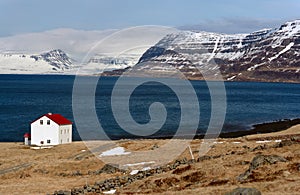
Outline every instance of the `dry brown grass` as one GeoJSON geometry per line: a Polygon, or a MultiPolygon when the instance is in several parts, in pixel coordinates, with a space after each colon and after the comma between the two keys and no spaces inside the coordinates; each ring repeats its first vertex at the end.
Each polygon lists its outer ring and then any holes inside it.
{"type": "MultiPolygon", "coordinates": [[[[189,165],[181,165],[175,170],[160,174],[157,174],[135,182],[118,190],[122,194],[221,194],[237,187],[255,187],[265,194],[300,194],[300,173],[299,169],[300,161],[300,144],[295,144],[277,148],[272,147],[276,142],[260,144],[254,140],[250,140],[245,138],[233,139],[219,139],[220,143],[214,145],[206,155],[213,158],[189,165]],[[274,154],[284,157],[290,161],[282,162],[271,165],[267,164],[259,167],[255,170],[251,176],[251,180],[241,183],[237,181],[236,177],[247,170],[251,161],[258,154],[263,154],[267,155],[274,154]],[[267,145],[261,150],[250,150],[260,145],[267,145]],[[233,143],[237,141],[241,143],[233,143]]],[[[86,146],[81,142],[75,142],[71,144],[61,145],[48,149],[32,150],[20,143],[0,143],[0,171],[25,163],[33,163],[30,167],[20,169],[10,173],[0,174],[0,194],[41,194],[52,193],[56,190],[64,189],[68,190],[74,187],[81,187],[87,183],[92,185],[96,181],[100,181],[105,179],[114,177],[122,173],[93,175],[87,172],[98,170],[103,167],[104,163],[88,152],[86,146]]],[[[165,144],[168,140],[146,140],[126,141],[122,140],[118,145],[132,151],[147,151],[165,144]]],[[[197,151],[202,140],[193,140],[191,146],[193,153],[197,157],[197,151]]],[[[292,134],[298,134],[300,131],[300,125],[288,130],[287,133],[292,134]]],[[[186,150],[179,158],[191,158],[188,150],[186,150]]],[[[273,136],[273,134],[261,135],[262,139],[267,139],[273,136]]],[[[284,131],[279,134],[284,136],[284,131]]],[[[258,134],[254,138],[260,138],[258,134]]]]}
{"type": "Polygon", "coordinates": [[[1,149],[0,157],[0,170],[4,170],[8,168],[28,162],[33,163],[30,167],[13,172],[0,175],[0,194],[41,194],[52,193],[58,189],[68,189],[86,184],[92,184],[96,181],[110,177],[113,175],[94,175],[88,174],[88,171],[94,171],[103,167],[104,163],[92,155],[89,155],[81,160],[75,160],[74,157],[77,154],[83,153],[82,150],[87,150],[84,144],[80,142],[75,142],[71,144],[61,145],[49,149],[35,150],[24,147],[23,143],[0,143],[0,151],[1,149]],[[83,175],[76,176],[77,170],[83,175]]]}

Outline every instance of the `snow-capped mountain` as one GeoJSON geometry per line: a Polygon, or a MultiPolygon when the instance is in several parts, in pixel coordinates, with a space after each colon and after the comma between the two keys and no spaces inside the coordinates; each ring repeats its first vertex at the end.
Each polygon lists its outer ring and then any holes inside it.
{"type": "Polygon", "coordinates": [[[0,73],[5,74],[46,74],[50,73],[61,74],[98,74],[105,70],[111,70],[123,68],[136,64],[141,56],[148,48],[156,43],[167,34],[175,30],[167,28],[147,26],[119,30],[85,31],[70,29],[58,29],[36,33],[30,33],[0,38],[0,73]]]}
{"type": "Polygon", "coordinates": [[[99,31],[80,31],[69,29],[61,29],[39,33],[34,33],[3,38],[0,38],[0,66],[2,74],[77,74],[98,74],[105,71],[104,75],[120,75],[126,70],[135,70],[133,72],[142,76],[174,76],[180,71],[187,79],[205,79],[217,80],[222,77],[226,80],[275,81],[282,81],[299,82],[300,78],[300,20],[295,20],[284,24],[276,29],[265,29],[247,34],[227,34],[193,31],[176,31],[167,29],[154,29],[147,27],[140,29],[133,29],[118,32],[117,30],[99,31]]]}
{"type": "Polygon", "coordinates": [[[33,58],[37,61],[39,60],[43,60],[47,62],[51,65],[53,66],[53,70],[61,70],[70,69],[72,64],[72,60],[61,50],[59,49],[57,50],[53,50],[49,52],[41,54],[41,55],[36,56],[32,55],[31,58],[33,58]]]}
{"type": "Polygon", "coordinates": [[[262,40],[249,47],[249,51],[239,58],[228,60],[221,63],[221,67],[224,74],[227,78],[232,78],[235,80],[247,80],[270,81],[285,81],[300,82],[300,20],[296,20],[294,21],[285,23],[278,29],[272,31],[262,40]]]}
{"type": "Polygon", "coordinates": [[[58,49],[59,50],[54,50],[40,54],[30,54],[4,53],[0,54],[0,58],[1,74],[9,74],[13,73],[18,74],[58,74],[62,73],[66,74],[74,72],[73,60],[66,55],[63,51],[58,49]]]}
{"type": "MultiPolygon", "coordinates": [[[[234,80],[275,81],[281,81],[300,82],[300,19],[283,24],[279,29],[265,29],[248,34],[239,34],[231,35],[215,33],[188,31],[183,31],[167,35],[154,46],[150,48],[143,54],[138,63],[133,69],[136,74],[154,76],[172,76],[179,70],[186,77],[190,79],[203,79],[203,73],[207,79],[218,79],[222,76],[226,80],[234,80]]],[[[117,74],[114,72],[106,72],[107,76],[117,74]]],[[[125,71],[117,70],[118,74],[125,71]]]]}
{"type": "Polygon", "coordinates": [[[57,29],[48,31],[35,33],[29,33],[0,38],[0,73],[3,74],[75,74],[82,62],[82,59],[91,48],[99,41],[115,32],[117,30],[93,31],[85,31],[70,29],[57,29]]]}

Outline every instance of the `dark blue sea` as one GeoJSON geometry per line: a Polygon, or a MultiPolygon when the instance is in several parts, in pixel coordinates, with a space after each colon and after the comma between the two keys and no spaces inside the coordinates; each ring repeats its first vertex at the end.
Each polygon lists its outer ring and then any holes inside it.
{"type": "MultiPolygon", "coordinates": [[[[30,132],[30,122],[42,115],[46,113],[59,113],[74,122],[74,129],[73,140],[81,140],[80,136],[77,131],[72,108],[72,101],[73,85],[75,76],[39,75],[0,75],[0,129],[1,133],[0,138],[1,142],[23,141],[23,133],[30,132]]],[[[260,123],[269,122],[284,119],[300,118],[300,84],[274,83],[238,82],[225,82],[226,89],[227,105],[226,116],[222,131],[229,132],[250,129],[252,125],[260,123]]],[[[166,85],[156,82],[148,82],[137,87],[131,95],[129,103],[129,109],[133,119],[140,124],[146,124],[150,121],[149,106],[154,102],[159,102],[164,105],[167,113],[166,119],[160,130],[153,134],[153,137],[158,136],[166,136],[173,135],[178,127],[181,116],[181,106],[180,101],[172,89],[166,85]]],[[[135,138],[135,136],[123,130],[118,124],[112,111],[111,102],[112,89],[118,78],[114,77],[101,77],[97,85],[94,100],[97,117],[105,133],[112,139],[135,138]]],[[[211,98],[209,90],[205,81],[191,81],[192,86],[196,92],[200,109],[200,118],[198,124],[197,133],[201,134],[205,133],[211,117],[211,98]]],[[[189,129],[188,121],[185,128],[189,129]]],[[[89,76],[84,78],[89,81],[89,76]]],[[[87,119],[86,123],[87,127],[89,123],[87,119]]],[[[89,116],[89,111],[85,116],[89,116]]],[[[98,129],[92,129],[94,132],[98,129]]]]}

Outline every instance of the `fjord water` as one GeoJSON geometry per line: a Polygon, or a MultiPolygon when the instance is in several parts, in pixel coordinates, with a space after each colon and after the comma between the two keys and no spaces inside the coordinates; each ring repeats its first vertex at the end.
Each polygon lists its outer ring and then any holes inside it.
{"type": "MultiPolygon", "coordinates": [[[[42,115],[49,112],[61,114],[74,122],[72,107],[72,93],[75,76],[39,75],[0,75],[0,120],[1,130],[0,141],[22,141],[24,132],[30,132],[30,122],[42,115]]],[[[222,131],[226,132],[250,129],[253,124],[300,117],[300,84],[276,83],[234,82],[226,82],[227,104],[227,109],[225,122],[222,131]]],[[[166,121],[160,130],[153,135],[153,137],[173,135],[179,125],[181,117],[180,103],[177,96],[168,86],[155,82],[148,82],[136,88],[131,97],[129,103],[131,115],[135,121],[141,124],[145,124],[150,121],[149,110],[149,106],[154,102],[160,102],[165,105],[167,113],[166,121]]],[[[124,131],[117,123],[111,109],[111,93],[117,78],[113,77],[102,77],[98,83],[95,95],[95,106],[100,123],[107,135],[113,139],[130,138],[135,137],[124,131]]],[[[200,117],[198,133],[204,133],[208,125],[211,114],[211,102],[209,91],[205,81],[191,81],[199,99],[200,113],[200,117]]],[[[81,140],[74,123],[74,140],[81,140]]],[[[189,120],[185,124],[188,130],[189,120]]],[[[89,125],[87,120],[86,125],[89,125]]]]}

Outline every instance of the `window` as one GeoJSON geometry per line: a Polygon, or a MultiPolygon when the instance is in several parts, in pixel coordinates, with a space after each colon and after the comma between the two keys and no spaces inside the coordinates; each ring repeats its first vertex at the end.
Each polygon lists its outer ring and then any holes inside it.
{"type": "Polygon", "coordinates": [[[63,134],[63,130],[61,130],[61,134],[63,134]]]}
{"type": "Polygon", "coordinates": [[[44,141],[40,141],[40,144],[43,145],[44,143],[44,141]]]}
{"type": "Polygon", "coordinates": [[[64,131],[65,135],[66,133],[66,128],[64,131]]]}
{"type": "Polygon", "coordinates": [[[47,120],[47,125],[50,125],[50,120],[47,120]]]}
{"type": "Polygon", "coordinates": [[[50,144],[51,142],[51,140],[47,140],[47,144],[50,144]]]}
{"type": "Polygon", "coordinates": [[[69,142],[69,138],[67,138],[67,142],[69,142]]]}
{"type": "Polygon", "coordinates": [[[43,120],[40,120],[40,125],[43,125],[43,120]]]}

